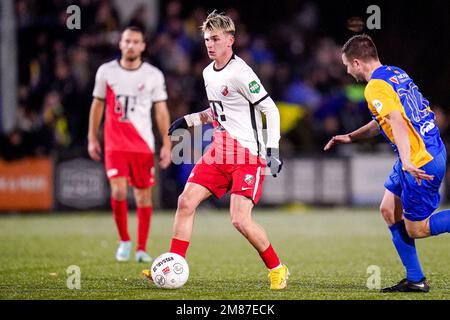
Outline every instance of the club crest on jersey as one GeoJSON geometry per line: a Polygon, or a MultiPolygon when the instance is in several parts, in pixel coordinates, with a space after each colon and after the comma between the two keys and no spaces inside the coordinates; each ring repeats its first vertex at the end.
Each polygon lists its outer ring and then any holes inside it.
{"type": "Polygon", "coordinates": [[[221,91],[221,92],[223,96],[227,96],[229,92],[228,89],[228,87],[227,86],[222,86],[221,91]]]}
{"type": "Polygon", "coordinates": [[[146,84],[142,83],[138,85],[138,91],[143,91],[145,87],[145,85],[146,84]]]}
{"type": "Polygon", "coordinates": [[[249,83],[249,88],[250,92],[254,94],[258,94],[260,91],[260,86],[257,81],[253,81],[249,83]]]}
{"type": "Polygon", "coordinates": [[[249,185],[251,185],[252,184],[254,180],[254,176],[250,174],[246,174],[245,178],[244,179],[245,182],[249,185]]]}

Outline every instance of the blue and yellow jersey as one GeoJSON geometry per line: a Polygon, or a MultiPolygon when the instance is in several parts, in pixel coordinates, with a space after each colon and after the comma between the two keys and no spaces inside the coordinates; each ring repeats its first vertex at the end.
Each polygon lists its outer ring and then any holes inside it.
{"type": "Polygon", "coordinates": [[[410,141],[411,155],[411,162],[419,168],[431,161],[436,154],[444,148],[440,135],[439,130],[435,122],[435,116],[429,106],[429,102],[424,98],[417,87],[407,73],[397,67],[387,66],[381,66],[373,72],[371,79],[367,85],[364,93],[373,119],[379,124],[380,130],[384,136],[390,143],[398,155],[398,152],[390,126],[386,122],[385,117],[394,110],[399,110],[407,124],[410,141]]]}

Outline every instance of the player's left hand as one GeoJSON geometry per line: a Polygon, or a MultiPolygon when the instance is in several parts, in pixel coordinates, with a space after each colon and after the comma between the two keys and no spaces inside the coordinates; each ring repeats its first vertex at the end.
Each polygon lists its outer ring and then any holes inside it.
{"type": "Polygon", "coordinates": [[[283,163],[282,159],[280,158],[279,149],[277,148],[267,148],[267,166],[269,167],[273,177],[277,177],[277,174],[281,171],[283,163]]]}
{"type": "Polygon", "coordinates": [[[404,170],[410,173],[416,180],[416,181],[420,187],[421,183],[421,180],[433,180],[434,178],[434,176],[433,175],[429,175],[423,170],[418,168],[413,164],[411,162],[405,163],[403,161],[402,165],[403,169],[404,170]]]}
{"type": "Polygon", "coordinates": [[[164,145],[161,147],[160,154],[160,159],[159,164],[162,169],[165,169],[170,165],[171,161],[171,146],[169,145],[164,145]]]}

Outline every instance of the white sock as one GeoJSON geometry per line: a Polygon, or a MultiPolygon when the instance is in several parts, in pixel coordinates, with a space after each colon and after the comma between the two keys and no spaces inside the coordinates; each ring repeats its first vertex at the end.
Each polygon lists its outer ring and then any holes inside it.
{"type": "Polygon", "coordinates": [[[282,266],[281,262],[277,267],[270,269],[271,270],[277,269],[282,267],[282,266]]]}

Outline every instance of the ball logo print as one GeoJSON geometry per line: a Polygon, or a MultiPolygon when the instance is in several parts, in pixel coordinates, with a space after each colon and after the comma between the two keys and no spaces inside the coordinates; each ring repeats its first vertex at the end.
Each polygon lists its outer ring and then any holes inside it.
{"type": "Polygon", "coordinates": [[[161,275],[157,275],[154,280],[157,285],[161,287],[165,285],[165,278],[161,275]]]}
{"type": "Polygon", "coordinates": [[[183,267],[180,263],[176,263],[175,265],[174,263],[173,270],[176,274],[181,274],[183,271],[183,267]]]}
{"type": "Polygon", "coordinates": [[[187,281],[189,276],[189,268],[187,263],[185,259],[181,256],[177,254],[168,252],[161,255],[155,259],[151,267],[151,275],[155,285],[160,288],[169,289],[174,289],[182,287],[187,281]]]}

